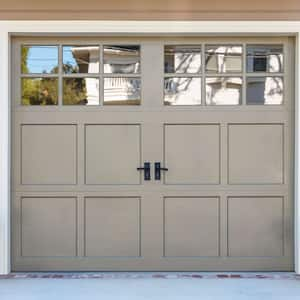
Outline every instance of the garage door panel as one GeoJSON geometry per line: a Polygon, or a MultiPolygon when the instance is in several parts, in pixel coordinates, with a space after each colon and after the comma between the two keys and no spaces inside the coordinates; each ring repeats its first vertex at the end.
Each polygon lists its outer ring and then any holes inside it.
{"type": "Polygon", "coordinates": [[[228,256],[256,256],[261,257],[284,256],[284,197],[228,197],[228,256]]]}
{"type": "Polygon", "coordinates": [[[76,256],[76,236],[77,232],[76,215],[76,198],[70,198],[66,197],[62,198],[50,197],[25,197],[21,199],[21,255],[34,257],[39,256],[47,257],[48,256],[76,256]]]}
{"type": "Polygon", "coordinates": [[[217,197],[166,197],[164,200],[164,256],[169,257],[176,256],[192,257],[209,256],[219,256],[219,219],[220,199],[217,197]]]}
{"type": "Polygon", "coordinates": [[[165,164],[169,169],[165,176],[165,184],[220,184],[220,124],[187,124],[173,125],[169,125],[165,125],[165,134],[164,138],[165,148],[165,164]]]}
{"type": "Polygon", "coordinates": [[[97,198],[93,197],[87,197],[85,200],[85,256],[106,256],[129,257],[136,257],[140,256],[140,198],[136,197],[101,197],[97,198]]]}
{"type": "Polygon", "coordinates": [[[229,152],[228,166],[229,184],[282,184],[284,180],[284,166],[283,159],[284,155],[283,151],[284,147],[284,132],[283,134],[284,124],[230,124],[228,127],[228,154],[229,152]]]}
{"type": "Polygon", "coordinates": [[[77,125],[37,124],[31,125],[23,124],[21,127],[21,184],[44,185],[52,185],[56,184],[60,185],[67,184],[77,184],[77,125]]]}
{"type": "Polygon", "coordinates": [[[293,55],[293,42],[287,37],[95,37],[14,37],[12,44],[12,79],[12,271],[270,271],[292,271],[294,254],[293,155],[294,142],[293,55]],[[52,60],[47,47],[56,47],[59,58],[51,72],[38,74],[34,72],[32,57],[40,57],[36,62],[39,71],[42,65],[49,66],[52,60]],[[284,68],[270,69],[269,59],[285,64],[284,68]],[[140,102],[130,98],[137,88],[140,93],[140,102]],[[191,102],[187,94],[190,89],[199,102],[191,102]],[[150,177],[142,168],[146,161],[150,164],[150,177]],[[218,81],[217,88],[210,89],[210,80],[218,81]],[[98,63],[91,66],[89,57],[97,58],[98,63]],[[203,83],[194,87],[189,84],[195,81],[203,83]],[[108,82],[111,99],[107,99],[108,82]],[[89,84],[95,79],[99,86],[89,84]],[[235,90],[240,92],[237,102],[235,90]],[[102,68],[108,62],[111,68],[102,68]]]}
{"type": "Polygon", "coordinates": [[[141,165],[141,143],[140,139],[141,131],[140,126],[135,124],[115,125],[114,124],[108,125],[102,124],[104,125],[85,125],[85,183],[97,185],[106,184],[140,184],[140,173],[135,169],[141,165]]]}

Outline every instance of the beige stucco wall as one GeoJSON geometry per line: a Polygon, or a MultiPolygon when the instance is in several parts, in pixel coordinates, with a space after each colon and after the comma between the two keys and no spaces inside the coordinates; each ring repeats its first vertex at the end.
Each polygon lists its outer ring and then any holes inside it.
{"type": "Polygon", "coordinates": [[[201,20],[288,20],[300,20],[300,0],[204,0],[100,0],[0,0],[0,19],[17,19],[21,20],[36,19],[80,19],[127,20],[201,20]]]}

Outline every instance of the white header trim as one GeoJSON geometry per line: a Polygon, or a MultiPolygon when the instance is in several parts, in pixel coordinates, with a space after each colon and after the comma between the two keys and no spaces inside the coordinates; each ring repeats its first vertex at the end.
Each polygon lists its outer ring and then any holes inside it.
{"type": "Polygon", "coordinates": [[[6,274],[10,272],[10,153],[10,62],[10,41],[11,35],[32,34],[97,34],[164,35],[178,34],[199,35],[221,34],[230,35],[293,35],[296,37],[296,71],[295,111],[295,224],[295,271],[300,275],[300,202],[299,198],[300,188],[300,167],[299,163],[300,153],[300,101],[299,97],[300,79],[300,67],[299,63],[300,53],[300,43],[299,39],[300,29],[300,22],[296,21],[291,22],[289,21],[84,21],[0,21],[0,274],[6,274]]]}
{"type": "Polygon", "coordinates": [[[213,21],[84,21],[0,21],[0,29],[12,33],[99,33],[127,33],[134,34],[139,33],[143,34],[147,33],[154,34],[156,33],[161,34],[188,33],[203,34],[216,33],[220,34],[225,33],[236,34],[255,33],[266,34],[275,33],[294,34],[300,32],[300,21],[213,21]]]}

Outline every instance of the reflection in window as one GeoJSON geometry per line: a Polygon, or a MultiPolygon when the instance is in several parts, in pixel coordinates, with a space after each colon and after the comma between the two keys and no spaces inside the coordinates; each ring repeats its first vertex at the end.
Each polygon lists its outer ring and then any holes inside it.
{"type": "Polygon", "coordinates": [[[247,72],[283,72],[283,45],[247,45],[247,72]]]}
{"type": "Polygon", "coordinates": [[[58,102],[58,80],[54,78],[22,78],[21,82],[22,90],[22,102],[21,100],[22,105],[56,105],[58,102]]]}
{"type": "Polygon", "coordinates": [[[99,52],[100,51],[98,46],[91,46],[86,45],[82,46],[63,46],[63,69],[64,73],[99,73],[99,52]]]}
{"type": "Polygon", "coordinates": [[[95,78],[63,78],[63,105],[99,105],[99,79],[95,78]]]}
{"type": "Polygon", "coordinates": [[[109,46],[104,46],[103,49],[104,69],[104,73],[120,73],[118,74],[127,73],[125,74],[132,73],[140,73],[140,46],[130,45],[111,45],[109,46]]]}
{"type": "Polygon", "coordinates": [[[267,105],[269,104],[278,105],[283,103],[283,77],[248,77],[247,80],[247,104],[267,105]]]}
{"type": "Polygon", "coordinates": [[[205,48],[205,70],[208,72],[220,73],[233,72],[242,72],[242,46],[216,45],[207,45],[205,48]]]}
{"type": "Polygon", "coordinates": [[[242,78],[238,77],[207,77],[206,80],[206,105],[238,105],[241,103],[242,87],[242,78]]]}
{"type": "Polygon", "coordinates": [[[165,46],[164,55],[164,63],[165,73],[196,73],[200,72],[201,68],[201,46],[165,46]]]}
{"type": "Polygon", "coordinates": [[[140,105],[141,101],[141,80],[138,78],[113,77],[112,77],[107,77],[109,78],[104,78],[104,105],[140,105]]]}
{"type": "Polygon", "coordinates": [[[48,45],[41,46],[37,45],[35,46],[31,45],[21,46],[21,72],[24,74],[30,74],[28,73],[37,74],[51,74],[58,73],[58,46],[46,46],[48,45]]]}
{"type": "Polygon", "coordinates": [[[197,105],[201,104],[201,78],[191,77],[168,77],[170,78],[165,78],[164,83],[164,105],[197,105]]]}

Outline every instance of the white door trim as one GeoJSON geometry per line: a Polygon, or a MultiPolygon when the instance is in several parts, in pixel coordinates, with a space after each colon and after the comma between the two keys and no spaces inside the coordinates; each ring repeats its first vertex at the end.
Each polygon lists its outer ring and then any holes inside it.
{"type": "Polygon", "coordinates": [[[199,35],[210,34],[227,35],[292,35],[296,37],[295,100],[295,220],[295,271],[300,275],[300,158],[300,94],[299,90],[300,84],[300,67],[299,63],[300,53],[300,22],[296,21],[184,21],[0,21],[0,274],[6,274],[10,272],[10,159],[10,48],[10,40],[12,35],[33,34],[39,34],[43,35],[50,34],[96,34],[117,35],[121,34],[142,35],[165,35],[176,34],[199,35]]]}

